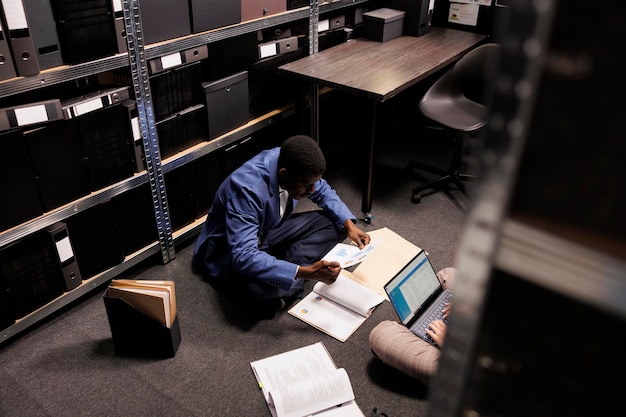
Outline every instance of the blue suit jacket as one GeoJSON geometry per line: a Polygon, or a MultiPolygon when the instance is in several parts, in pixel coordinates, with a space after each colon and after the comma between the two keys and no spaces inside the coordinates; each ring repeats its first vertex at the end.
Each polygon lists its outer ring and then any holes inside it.
{"type": "MultiPolygon", "coordinates": [[[[274,148],[260,153],[232,173],[219,187],[195,246],[193,255],[197,262],[202,262],[210,275],[219,280],[225,280],[230,266],[236,271],[261,280],[288,291],[296,277],[297,265],[277,258],[259,249],[259,243],[265,233],[278,226],[281,220],[279,213],[279,191],[277,162],[280,148],[274,148]]],[[[324,179],[320,179],[315,185],[315,191],[309,198],[318,205],[335,224],[340,231],[347,219],[355,220],[354,216],[324,179]]],[[[297,201],[292,200],[294,209],[297,201]]]]}

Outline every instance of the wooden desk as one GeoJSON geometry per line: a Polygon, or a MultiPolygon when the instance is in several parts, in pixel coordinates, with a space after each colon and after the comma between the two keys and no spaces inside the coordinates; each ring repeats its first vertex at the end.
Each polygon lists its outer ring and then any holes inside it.
{"type": "MultiPolygon", "coordinates": [[[[443,28],[434,27],[428,34],[418,37],[404,36],[382,43],[360,38],[346,42],[323,51],[284,65],[278,69],[283,73],[317,85],[327,86],[373,100],[373,108],[368,170],[363,191],[362,209],[366,223],[371,223],[372,189],[374,162],[374,150],[377,134],[376,129],[379,104],[385,102],[428,76],[452,63],[486,39],[485,35],[443,28]]],[[[319,111],[317,105],[312,105],[313,119],[317,124],[319,111]]],[[[319,130],[315,126],[314,136],[319,130]]]]}

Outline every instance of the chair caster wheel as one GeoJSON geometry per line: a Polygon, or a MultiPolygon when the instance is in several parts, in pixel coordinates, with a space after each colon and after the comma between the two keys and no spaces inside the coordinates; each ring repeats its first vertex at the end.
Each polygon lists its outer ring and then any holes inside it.
{"type": "Polygon", "coordinates": [[[421,194],[417,193],[414,193],[411,198],[412,203],[417,204],[419,204],[421,201],[421,194]]]}
{"type": "Polygon", "coordinates": [[[365,215],[364,213],[363,221],[368,224],[371,224],[374,218],[374,216],[370,213],[366,213],[365,215]]]}

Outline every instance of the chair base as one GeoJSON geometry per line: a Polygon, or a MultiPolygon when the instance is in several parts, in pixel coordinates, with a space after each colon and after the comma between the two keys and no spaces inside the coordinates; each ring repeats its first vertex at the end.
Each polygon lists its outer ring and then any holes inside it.
{"type": "Polygon", "coordinates": [[[439,175],[441,177],[422,185],[416,186],[413,190],[411,198],[412,203],[416,204],[420,203],[424,192],[429,190],[438,191],[447,191],[453,189],[460,190],[466,197],[469,197],[463,181],[473,180],[476,176],[463,173],[456,171],[448,171],[435,167],[415,161],[410,161],[409,168],[414,169],[418,169],[439,175]],[[456,186],[453,188],[452,185],[456,186]]]}

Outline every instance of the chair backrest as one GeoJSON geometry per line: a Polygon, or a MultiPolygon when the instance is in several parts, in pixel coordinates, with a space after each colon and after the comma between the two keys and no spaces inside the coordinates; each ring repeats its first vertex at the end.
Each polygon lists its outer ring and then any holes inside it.
{"type": "Polygon", "coordinates": [[[489,43],[480,46],[468,52],[459,60],[432,85],[420,101],[419,106],[421,112],[428,117],[443,124],[462,131],[471,131],[482,127],[486,122],[487,109],[485,105],[487,89],[487,83],[492,80],[492,75],[489,70],[492,60],[496,59],[501,50],[501,45],[494,43],[489,43]]]}
{"type": "Polygon", "coordinates": [[[493,79],[489,71],[489,66],[494,58],[496,59],[501,50],[501,45],[494,43],[489,43],[480,46],[472,50],[462,57],[454,66],[451,70],[452,86],[454,92],[460,93],[469,99],[478,103],[485,104],[487,83],[493,79]]]}

